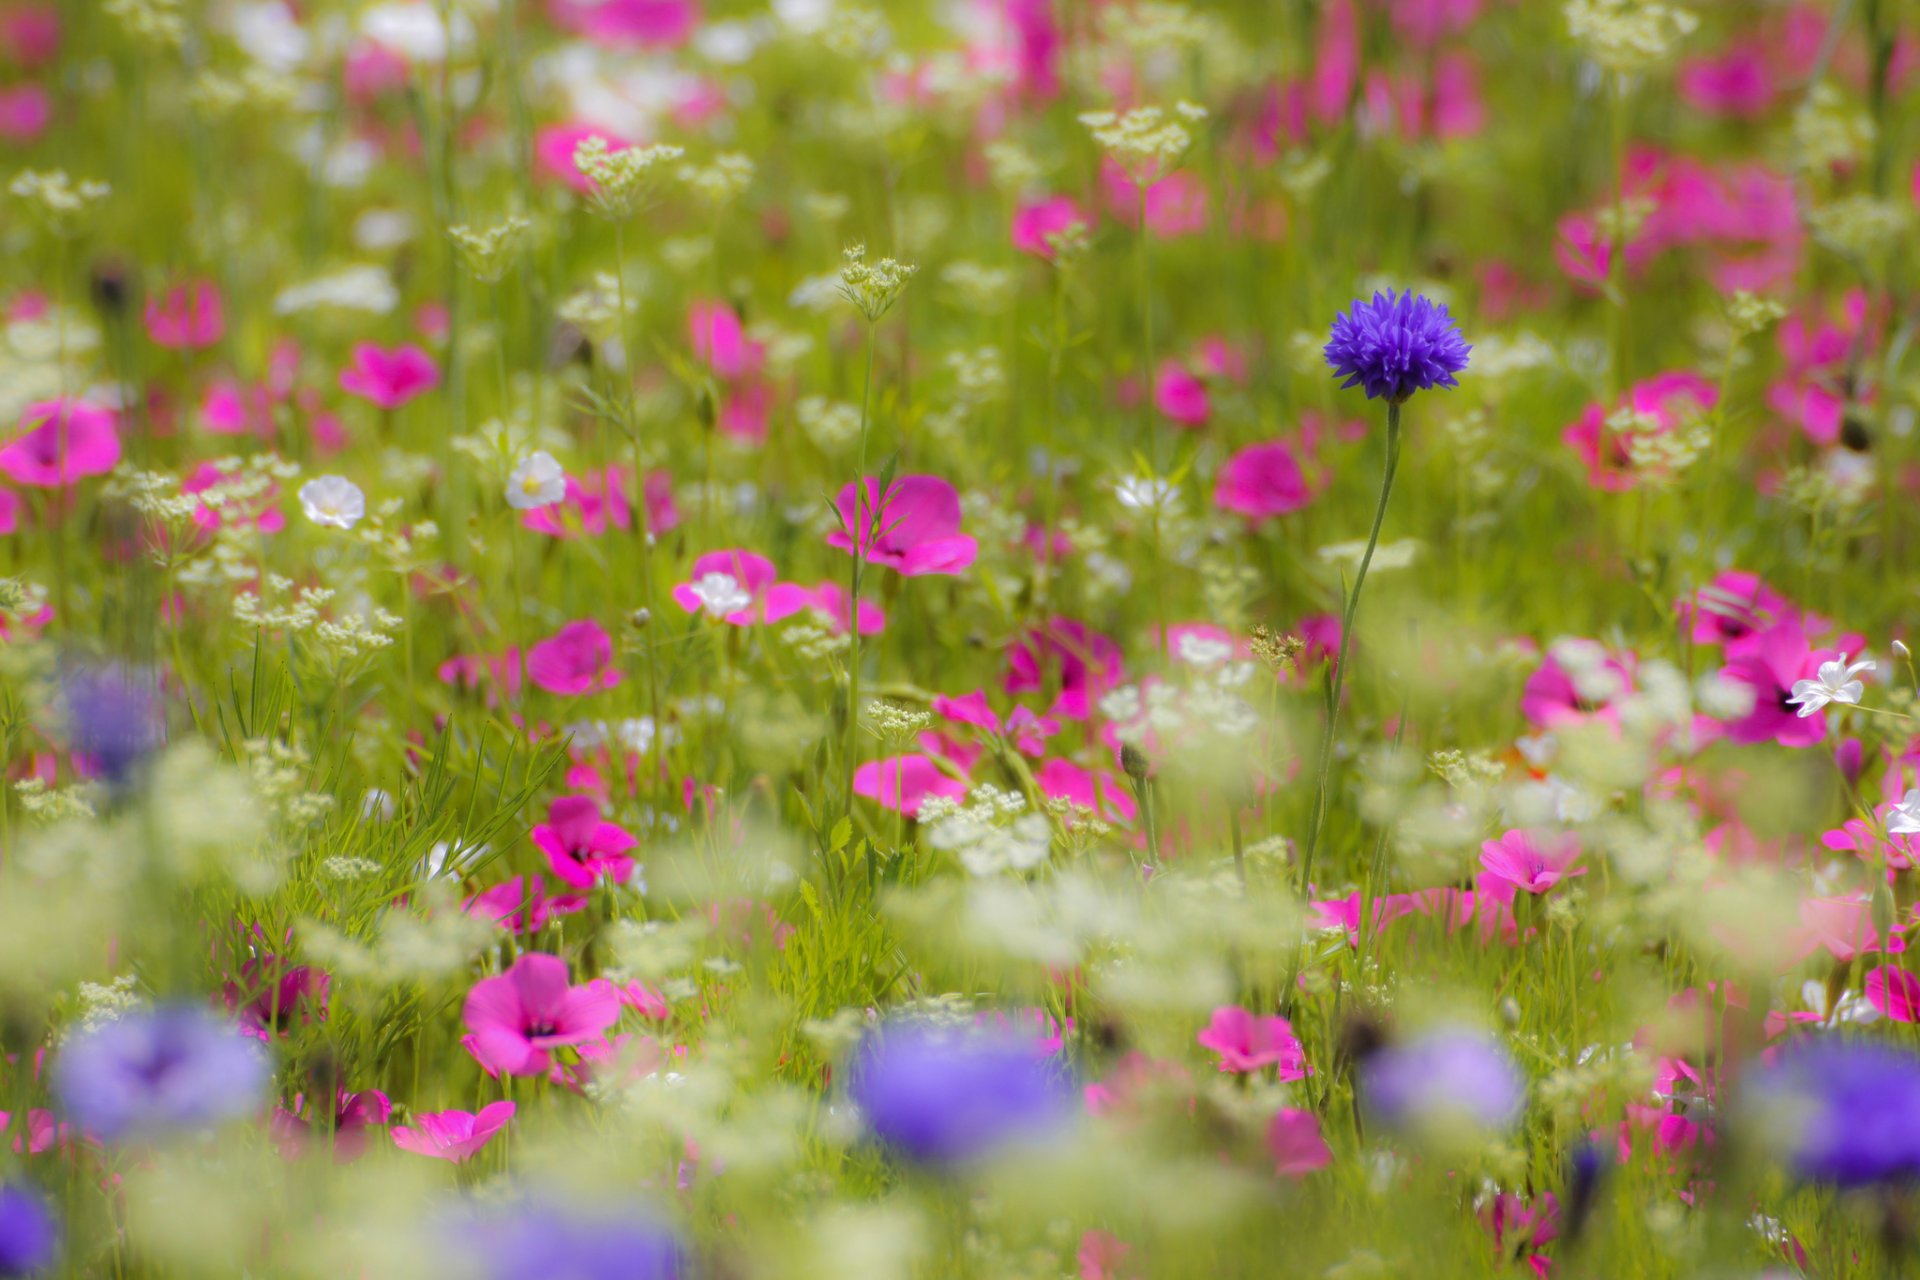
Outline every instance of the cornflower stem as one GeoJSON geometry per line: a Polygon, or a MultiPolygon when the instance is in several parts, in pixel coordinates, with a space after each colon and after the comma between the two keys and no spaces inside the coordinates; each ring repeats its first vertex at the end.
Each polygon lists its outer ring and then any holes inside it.
{"type": "Polygon", "coordinates": [[[1353,583],[1346,596],[1342,614],[1339,649],[1328,684],[1326,728],[1321,747],[1313,818],[1301,862],[1300,891],[1304,894],[1310,887],[1314,860],[1328,808],[1332,758],[1344,679],[1353,657],[1354,640],[1353,623],[1387,508],[1401,448],[1401,403],[1391,400],[1388,405],[1386,455],[1381,490],[1369,537],[1353,583]]]}
{"type": "MultiPolygon", "coordinates": [[[[852,510],[844,517],[849,521],[853,547],[851,556],[849,610],[848,698],[845,732],[844,789],[844,813],[850,819],[853,812],[854,778],[858,757],[859,693],[861,646],[858,612],[864,565],[863,550],[870,526],[862,520],[862,507],[866,499],[868,442],[875,347],[874,325],[868,324],[864,369],[859,447],[852,510]]],[[[879,523],[879,507],[884,496],[876,491],[867,519],[875,529],[879,523]]]]}

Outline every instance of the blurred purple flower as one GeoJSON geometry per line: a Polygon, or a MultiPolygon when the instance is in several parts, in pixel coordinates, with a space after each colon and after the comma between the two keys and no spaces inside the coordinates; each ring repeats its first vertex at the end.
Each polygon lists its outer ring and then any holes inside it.
{"type": "Polygon", "coordinates": [[[1376,291],[1371,301],[1356,299],[1347,313],[1338,314],[1323,354],[1337,375],[1348,378],[1343,387],[1363,386],[1367,397],[1403,403],[1416,391],[1457,385],[1454,375],[1466,368],[1470,349],[1445,307],[1412,292],[1397,294],[1389,288],[1384,295],[1376,291]]]}
{"type": "Polygon", "coordinates": [[[62,1050],[54,1071],[54,1087],[71,1118],[94,1135],[109,1141],[207,1125],[254,1110],[270,1074],[266,1056],[233,1026],[195,1006],[177,1005],[132,1013],[83,1034],[62,1050]]]}
{"type": "Polygon", "coordinates": [[[1821,1039],[1794,1044],[1749,1078],[1748,1109],[1787,1164],[1802,1177],[1849,1187],[1903,1180],[1920,1173],[1920,1056],[1885,1044],[1821,1039]]]}
{"type": "Polygon", "coordinates": [[[103,778],[117,787],[127,781],[142,760],[163,742],[164,716],[158,684],[152,673],[113,663],[94,664],[74,663],[61,674],[60,689],[71,747],[103,778]]]}
{"type": "Polygon", "coordinates": [[[859,1049],[850,1074],[850,1092],[874,1136],[902,1157],[918,1163],[944,1165],[967,1161],[1022,1139],[1039,1136],[1057,1127],[1069,1114],[1070,1094],[1059,1070],[1035,1052],[1030,1039],[1009,1033],[948,1031],[923,1024],[898,1023],[871,1034],[859,1049]]]}
{"type": "Polygon", "coordinates": [[[1490,1130],[1506,1129],[1519,1117],[1524,1099],[1524,1082],[1510,1058],[1494,1041],[1476,1032],[1460,1028],[1444,1028],[1381,1049],[1365,1060],[1360,1072],[1360,1093],[1369,1115],[1386,1129],[1413,1129],[1459,1122],[1490,1130]]]}
{"type": "Polygon", "coordinates": [[[0,1277],[26,1277],[40,1271],[51,1263],[58,1250],[58,1228],[45,1201],[37,1192],[16,1185],[0,1185],[0,1277]]]}
{"type": "Polygon", "coordinates": [[[479,1221],[462,1217],[457,1222],[459,1249],[477,1264],[478,1274],[488,1280],[676,1280],[689,1273],[680,1239],[667,1223],[643,1206],[625,1203],[564,1203],[551,1197],[527,1198],[495,1209],[479,1221]]]}

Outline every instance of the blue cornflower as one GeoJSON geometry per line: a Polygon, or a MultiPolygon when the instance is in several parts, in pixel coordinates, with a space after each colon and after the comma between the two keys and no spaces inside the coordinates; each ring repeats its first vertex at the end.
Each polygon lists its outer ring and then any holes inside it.
{"type": "Polygon", "coordinates": [[[482,1216],[461,1215],[453,1222],[458,1249],[477,1264],[477,1274],[488,1280],[680,1280],[691,1273],[685,1250],[672,1228],[644,1205],[599,1200],[566,1202],[551,1194],[532,1195],[484,1211],[482,1216]]]}
{"type": "Polygon", "coordinates": [[[1359,1080],[1360,1094],[1369,1115],[1385,1128],[1423,1131],[1468,1129],[1505,1130],[1518,1119],[1524,1100],[1525,1083],[1513,1062],[1499,1045],[1477,1032],[1460,1028],[1443,1028],[1377,1051],[1362,1063],[1359,1080]]]}
{"type": "Polygon", "coordinates": [[[234,1027],[195,1005],[178,1005],[128,1014],[79,1036],[61,1051],[54,1073],[54,1086],[69,1115],[87,1130],[105,1140],[152,1136],[167,1130],[196,1128],[250,1112],[259,1104],[270,1071],[266,1056],[234,1027]]]}
{"type": "Polygon", "coordinates": [[[51,1264],[58,1250],[58,1229],[44,1199],[34,1191],[18,1186],[0,1184],[0,1277],[29,1277],[51,1264]]]}
{"type": "Polygon", "coordinates": [[[873,1136],[898,1155],[920,1164],[945,1165],[968,1161],[1020,1140],[1044,1136],[1069,1114],[1070,1101],[1064,1078],[1030,1039],[998,1032],[946,1031],[920,1023],[898,1023],[871,1034],[858,1050],[850,1072],[850,1093],[873,1136]]]}
{"type": "Polygon", "coordinates": [[[1343,387],[1362,386],[1368,398],[1384,398],[1392,403],[1402,403],[1416,391],[1457,385],[1454,375],[1467,367],[1469,349],[1445,307],[1412,292],[1397,294],[1390,289],[1368,301],[1356,299],[1348,312],[1337,316],[1324,354],[1337,376],[1347,377],[1343,387]]]}
{"type": "Polygon", "coordinates": [[[1805,1178],[1850,1187],[1904,1180],[1920,1175],[1920,1056],[1886,1044],[1820,1039],[1794,1044],[1749,1078],[1748,1111],[1764,1137],[1794,1171],[1805,1178]]]}
{"type": "Polygon", "coordinates": [[[75,663],[61,673],[60,687],[71,746],[87,759],[97,773],[114,786],[124,783],[143,759],[161,744],[164,736],[164,719],[158,686],[152,674],[114,663],[98,664],[75,663]]]}

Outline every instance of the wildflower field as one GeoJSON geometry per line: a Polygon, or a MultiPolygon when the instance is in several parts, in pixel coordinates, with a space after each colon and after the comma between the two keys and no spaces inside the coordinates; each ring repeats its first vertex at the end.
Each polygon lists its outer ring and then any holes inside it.
{"type": "Polygon", "coordinates": [[[1920,2],[1907,0],[280,0],[0,0],[0,1275],[148,1280],[852,1280],[1920,1276],[1920,670],[1920,194],[1920,2]]]}

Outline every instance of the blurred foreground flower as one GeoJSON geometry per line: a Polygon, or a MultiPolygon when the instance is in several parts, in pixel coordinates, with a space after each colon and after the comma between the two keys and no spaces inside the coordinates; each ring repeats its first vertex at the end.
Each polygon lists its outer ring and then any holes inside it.
{"type": "Polygon", "coordinates": [[[851,1070],[851,1093],[874,1137],[908,1161],[930,1165],[952,1165],[1055,1131],[1068,1115],[1070,1094],[1056,1067],[1038,1053],[1033,1041],[998,1032],[955,1032],[924,1024],[898,1023],[872,1033],[859,1050],[851,1070]]]}
{"type": "Polygon", "coordinates": [[[1524,1082],[1512,1060],[1492,1039],[1470,1030],[1452,1027],[1433,1030],[1409,1041],[1381,1049],[1362,1063],[1359,1090],[1369,1116],[1383,1128],[1443,1138],[1478,1131],[1504,1131],[1520,1117],[1524,1099],[1524,1082]]]}
{"type": "Polygon", "coordinates": [[[77,1038],[62,1051],[54,1069],[55,1090],[72,1119],[94,1135],[109,1141],[153,1136],[165,1131],[200,1127],[248,1113],[258,1105],[270,1068],[265,1054],[233,1027],[195,1006],[175,1005],[126,1015],[77,1038]]]}
{"type": "Polygon", "coordinates": [[[1751,1077],[1746,1105],[1763,1141],[1799,1176],[1849,1187],[1906,1180],[1920,1173],[1920,1056],[1888,1045],[1820,1039],[1795,1044],[1751,1077]]]}
{"type": "Polygon", "coordinates": [[[0,1277],[29,1276],[48,1266],[56,1255],[58,1244],[58,1230],[47,1205],[37,1193],[18,1186],[0,1186],[0,1277]]]}
{"type": "Polygon", "coordinates": [[[689,1274],[677,1234],[646,1207],[627,1204],[563,1202],[556,1198],[529,1198],[489,1210],[483,1219],[458,1221],[456,1252],[472,1262],[476,1274],[491,1280],[676,1280],[689,1274]]]}

